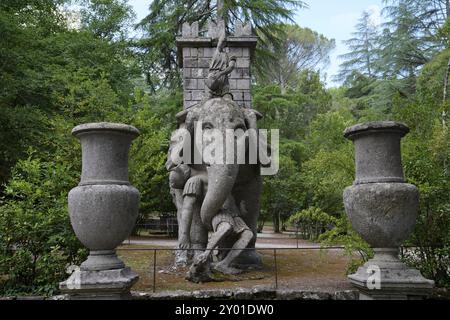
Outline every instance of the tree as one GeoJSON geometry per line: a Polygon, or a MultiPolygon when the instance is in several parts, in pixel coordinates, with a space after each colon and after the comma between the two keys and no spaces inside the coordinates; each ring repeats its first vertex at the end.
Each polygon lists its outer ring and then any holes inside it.
{"type": "Polygon", "coordinates": [[[429,0],[425,1],[413,0],[393,0],[384,2],[388,4],[383,11],[388,19],[384,26],[384,30],[380,38],[380,44],[381,48],[379,65],[384,79],[388,79],[390,82],[388,89],[392,92],[397,92],[404,96],[409,96],[415,92],[416,86],[416,77],[421,67],[431,60],[432,56],[448,45],[449,41],[448,35],[444,35],[440,32],[445,23],[450,16],[450,5],[449,0],[429,0]]]}
{"type": "Polygon", "coordinates": [[[303,7],[304,3],[299,0],[260,0],[254,1],[243,0],[235,1],[223,0],[223,12],[218,13],[217,6],[217,1],[203,0],[199,1],[185,0],[180,1],[168,0],[156,0],[150,3],[150,14],[141,21],[138,26],[144,34],[138,45],[141,52],[141,62],[146,74],[147,81],[153,90],[163,87],[175,88],[180,86],[181,81],[178,69],[175,40],[180,31],[183,24],[188,23],[199,22],[200,30],[205,29],[207,20],[216,20],[219,15],[226,15],[229,31],[233,29],[237,21],[251,22],[257,34],[263,35],[270,41],[277,41],[274,33],[277,24],[288,21],[292,21],[294,14],[294,9],[303,7]]]}
{"type": "Polygon", "coordinates": [[[140,74],[125,42],[95,34],[88,24],[77,30],[69,30],[60,6],[64,1],[35,0],[31,1],[1,1],[0,6],[0,57],[3,61],[0,65],[0,134],[2,138],[0,145],[0,274],[7,276],[0,279],[0,289],[3,294],[26,293],[50,294],[56,290],[58,282],[67,277],[66,267],[71,264],[79,264],[85,255],[71,228],[67,210],[67,194],[78,182],[81,169],[81,152],[79,144],[70,134],[72,128],[81,122],[124,121],[136,112],[129,105],[133,92],[134,81],[140,74]]]}
{"type": "Polygon", "coordinates": [[[306,190],[310,190],[310,206],[314,206],[321,209],[332,216],[338,217],[343,214],[342,191],[348,186],[352,184],[354,174],[353,153],[353,146],[343,136],[344,129],[352,125],[357,121],[346,109],[342,109],[317,115],[310,125],[310,132],[305,139],[305,147],[309,152],[302,166],[306,190]]]}
{"type": "Polygon", "coordinates": [[[51,90],[48,85],[50,76],[46,73],[46,65],[54,58],[46,52],[46,46],[41,40],[64,29],[61,16],[56,6],[64,1],[37,0],[32,2],[26,1],[0,1],[0,61],[0,88],[0,134],[2,138],[0,144],[0,196],[4,184],[10,176],[11,169],[20,157],[25,157],[28,146],[33,145],[39,147],[38,140],[48,132],[47,112],[51,111],[51,90]]]}
{"type": "Polygon", "coordinates": [[[129,115],[128,122],[136,127],[140,130],[141,135],[133,142],[130,153],[130,179],[135,187],[139,189],[141,194],[140,209],[140,218],[155,212],[164,213],[177,211],[170,196],[169,181],[169,175],[165,166],[170,135],[176,124],[175,115],[182,107],[182,99],[179,94],[175,96],[169,92],[169,93],[160,92],[151,99],[148,95],[137,92],[136,91],[134,105],[128,114],[129,115]]]}
{"type": "Polygon", "coordinates": [[[124,41],[127,36],[127,31],[131,28],[135,15],[130,5],[128,5],[127,0],[84,0],[87,2],[86,7],[81,10],[83,25],[96,37],[110,41],[114,40],[117,41],[124,41]]]}
{"type": "Polygon", "coordinates": [[[320,68],[320,66],[326,66],[329,61],[329,54],[335,47],[335,43],[333,39],[328,39],[324,36],[307,28],[302,28],[297,25],[281,25],[280,27],[283,32],[280,35],[280,45],[268,47],[274,59],[269,61],[262,59],[259,63],[257,78],[259,83],[273,83],[279,85],[284,94],[287,89],[296,87],[299,73],[304,70],[314,70],[320,68]]]}
{"type": "Polygon", "coordinates": [[[299,171],[299,164],[289,157],[282,155],[280,157],[280,170],[277,175],[264,178],[262,201],[262,210],[268,213],[272,218],[274,230],[275,233],[280,233],[281,229],[281,223],[286,220],[297,210],[301,208],[302,200],[302,191],[299,187],[301,187],[299,171]]]}
{"type": "Polygon", "coordinates": [[[277,85],[257,85],[254,89],[254,107],[265,115],[260,123],[260,127],[271,129],[280,129],[282,138],[291,139],[300,139],[308,129],[308,125],[315,115],[325,112],[331,107],[331,95],[326,91],[324,83],[320,80],[320,73],[308,70],[304,70],[297,75],[296,80],[296,86],[283,93],[281,88],[277,85]]]}
{"type": "Polygon", "coordinates": [[[384,0],[386,7],[384,8],[384,12],[390,19],[386,25],[395,27],[398,26],[396,20],[401,23],[406,22],[415,30],[416,37],[422,41],[427,43],[431,47],[447,45],[449,41],[445,34],[440,33],[443,25],[447,22],[450,17],[450,0],[384,0]],[[405,20],[401,21],[403,17],[408,17],[412,20],[405,20]]]}
{"type": "Polygon", "coordinates": [[[427,1],[409,0],[393,0],[385,1],[386,7],[382,10],[388,21],[383,25],[383,31],[378,34],[378,30],[371,27],[369,13],[364,13],[357,27],[356,37],[348,41],[354,51],[343,56],[346,61],[342,64],[338,79],[345,80],[344,85],[348,88],[346,96],[359,99],[358,113],[362,115],[375,109],[378,117],[391,113],[392,101],[398,95],[409,98],[416,90],[417,74],[424,65],[431,60],[434,55],[449,44],[448,32],[445,27],[449,12],[449,0],[431,0],[427,1]]]}
{"type": "Polygon", "coordinates": [[[373,23],[369,11],[364,11],[356,26],[356,32],[353,33],[353,38],[344,41],[351,51],[339,57],[345,61],[340,66],[340,70],[336,78],[336,79],[341,81],[346,79],[355,72],[371,79],[375,77],[377,73],[376,63],[379,57],[378,46],[378,37],[379,35],[378,26],[373,23]]]}
{"type": "Polygon", "coordinates": [[[272,217],[275,232],[280,231],[282,226],[292,214],[299,210],[308,208],[310,204],[310,194],[304,180],[305,173],[303,169],[303,165],[309,155],[307,148],[303,142],[310,129],[310,123],[317,115],[327,112],[331,106],[331,96],[325,88],[320,78],[319,72],[304,70],[298,74],[296,86],[283,93],[278,85],[271,85],[265,86],[259,85],[255,86],[254,95],[254,107],[265,116],[258,124],[260,128],[275,129],[280,129],[280,171],[275,177],[264,177],[262,201],[262,211],[265,217],[272,217]]]}
{"type": "Polygon", "coordinates": [[[28,4],[24,1],[6,1],[0,3],[0,46],[0,58],[3,62],[0,66],[0,116],[1,122],[0,133],[4,139],[1,143],[0,174],[0,184],[6,182],[12,168],[17,160],[25,157],[28,146],[33,145],[38,153],[45,152],[52,153],[42,143],[47,135],[51,134],[51,127],[48,120],[57,115],[64,115],[67,122],[79,123],[83,121],[95,121],[118,120],[133,91],[134,81],[140,74],[129,48],[125,41],[111,41],[93,33],[88,24],[80,30],[68,30],[62,11],[57,7],[65,1],[54,1],[38,0],[28,4]]]}

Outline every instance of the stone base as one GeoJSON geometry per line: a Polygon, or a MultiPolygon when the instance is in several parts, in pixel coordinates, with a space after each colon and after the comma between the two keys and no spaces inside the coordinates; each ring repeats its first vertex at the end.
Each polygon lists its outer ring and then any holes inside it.
{"type": "Polygon", "coordinates": [[[145,292],[132,292],[133,299],[138,300],[201,300],[205,301],[216,300],[225,300],[229,301],[238,300],[299,300],[350,300],[357,300],[358,296],[358,291],[354,290],[338,291],[316,291],[294,290],[286,290],[280,289],[276,290],[273,286],[257,285],[251,288],[244,288],[222,289],[186,291],[181,290],[173,291],[163,291],[155,293],[145,292]]]}
{"type": "Polygon", "coordinates": [[[75,270],[72,274],[66,281],[60,283],[60,289],[63,294],[67,294],[71,300],[122,300],[131,299],[130,289],[138,280],[138,275],[128,267],[120,269],[96,271],[75,270]]]}
{"type": "Polygon", "coordinates": [[[124,262],[119,259],[116,254],[115,250],[103,250],[93,251],[91,250],[89,255],[86,261],[81,264],[80,269],[84,271],[93,271],[110,270],[121,269],[125,268],[124,262]]]}
{"type": "Polygon", "coordinates": [[[355,274],[348,276],[351,283],[359,290],[360,295],[359,300],[416,300],[423,299],[431,295],[434,285],[434,281],[424,278],[418,270],[406,266],[398,257],[398,249],[375,249],[375,256],[365,264],[357,270],[355,274]]]}

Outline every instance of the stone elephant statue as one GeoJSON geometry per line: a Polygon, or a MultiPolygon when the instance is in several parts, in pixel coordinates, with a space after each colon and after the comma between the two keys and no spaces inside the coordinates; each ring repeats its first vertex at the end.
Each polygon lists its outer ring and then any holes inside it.
{"type": "MultiPolygon", "coordinates": [[[[223,207],[225,202],[231,199],[235,202],[234,207],[240,209],[240,215],[254,235],[247,248],[254,249],[256,240],[257,228],[257,222],[260,211],[260,196],[262,189],[261,166],[259,157],[255,162],[249,162],[248,151],[245,164],[229,163],[220,164],[204,161],[200,164],[188,165],[195,174],[206,176],[207,186],[203,197],[193,205],[193,214],[190,234],[191,248],[195,250],[201,250],[205,248],[208,240],[208,231],[212,229],[211,222],[213,218],[223,207]]],[[[202,130],[215,129],[225,136],[226,130],[234,130],[239,129],[248,134],[241,139],[246,139],[245,146],[248,150],[250,136],[257,134],[257,120],[263,116],[254,109],[242,108],[229,98],[214,98],[205,101],[178,114],[177,118],[180,124],[190,133],[190,137],[194,138],[194,128],[198,123],[202,123],[202,130]]],[[[234,261],[234,265],[240,268],[258,267],[262,264],[260,255],[254,250],[244,250],[234,261]]],[[[226,243],[221,243],[221,248],[231,248],[233,244],[233,239],[227,239],[226,243]]],[[[195,150],[195,143],[191,143],[194,153],[202,150],[195,150]]]]}

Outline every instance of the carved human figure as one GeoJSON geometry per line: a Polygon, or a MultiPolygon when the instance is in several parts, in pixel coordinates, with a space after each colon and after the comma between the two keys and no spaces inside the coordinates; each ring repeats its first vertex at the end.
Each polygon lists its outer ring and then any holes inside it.
{"type": "Polygon", "coordinates": [[[231,96],[228,75],[234,70],[236,63],[236,57],[228,55],[225,49],[226,43],[226,37],[224,31],[218,41],[217,47],[210,64],[208,77],[205,81],[205,97],[206,99],[218,97],[231,96]]]}
{"type": "Polygon", "coordinates": [[[191,170],[192,176],[187,181],[184,187],[179,224],[179,231],[178,248],[182,250],[179,254],[178,264],[187,264],[189,259],[189,250],[192,249],[191,244],[191,228],[195,212],[199,213],[200,206],[206,192],[208,183],[206,171],[194,166],[191,170]]]}
{"type": "Polygon", "coordinates": [[[183,148],[187,138],[186,136],[185,123],[181,122],[178,129],[173,133],[170,144],[166,166],[167,170],[170,171],[169,178],[170,189],[174,203],[177,209],[178,233],[178,241],[175,262],[175,266],[187,266],[191,253],[191,249],[202,249],[206,246],[207,236],[197,231],[200,219],[200,212],[201,202],[206,192],[207,184],[207,175],[205,167],[201,165],[189,165],[178,161],[182,158],[183,148]]]}
{"type": "MultiPolygon", "coordinates": [[[[213,233],[210,238],[205,252],[195,258],[194,265],[195,266],[202,264],[206,264],[210,262],[212,252],[225,240],[228,238],[236,239],[231,250],[229,250],[225,257],[211,267],[215,270],[225,274],[237,274],[243,271],[231,266],[232,262],[245,250],[252,239],[254,234],[241,217],[240,212],[233,197],[229,195],[222,208],[219,213],[214,216],[212,220],[213,233]]],[[[196,272],[198,266],[190,270],[191,273],[196,272]]]]}

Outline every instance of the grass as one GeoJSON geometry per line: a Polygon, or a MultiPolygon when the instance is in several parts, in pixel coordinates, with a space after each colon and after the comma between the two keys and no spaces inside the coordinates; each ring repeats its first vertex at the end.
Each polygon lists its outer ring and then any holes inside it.
{"type": "MultiPolygon", "coordinates": [[[[332,251],[326,252],[315,250],[278,250],[277,255],[278,287],[283,288],[322,291],[332,291],[349,288],[345,273],[348,260],[339,252],[332,251]]],[[[171,290],[183,290],[218,289],[249,288],[259,285],[275,285],[275,267],[273,250],[261,251],[263,262],[263,270],[252,271],[236,276],[223,276],[223,281],[200,284],[192,283],[184,279],[187,270],[171,271],[173,260],[173,252],[164,250],[156,253],[156,291],[171,290]]],[[[132,289],[138,291],[153,291],[153,272],[154,250],[122,250],[118,249],[119,255],[123,261],[140,275],[140,280],[132,289]]],[[[130,245],[121,247],[125,249],[149,249],[145,246],[130,245]]]]}

